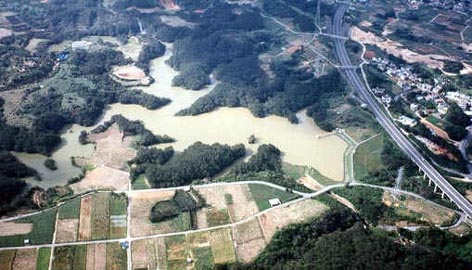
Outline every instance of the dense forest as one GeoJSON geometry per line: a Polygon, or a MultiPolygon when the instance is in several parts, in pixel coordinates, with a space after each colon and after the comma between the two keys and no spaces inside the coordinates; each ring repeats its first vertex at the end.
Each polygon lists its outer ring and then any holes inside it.
{"type": "Polygon", "coordinates": [[[146,176],[153,187],[167,187],[180,186],[190,184],[193,180],[197,180],[215,176],[217,174],[237,160],[245,155],[245,149],[244,145],[236,145],[231,147],[227,145],[216,144],[208,145],[198,142],[190,146],[182,152],[174,154],[172,158],[163,164],[153,163],[147,165],[145,171],[146,176]]]}
{"type": "Polygon", "coordinates": [[[27,185],[21,178],[29,177],[37,175],[36,171],[26,166],[20,162],[11,154],[0,150],[0,189],[2,192],[2,196],[0,196],[0,215],[3,215],[8,212],[17,208],[25,203],[26,189],[27,185]]]}

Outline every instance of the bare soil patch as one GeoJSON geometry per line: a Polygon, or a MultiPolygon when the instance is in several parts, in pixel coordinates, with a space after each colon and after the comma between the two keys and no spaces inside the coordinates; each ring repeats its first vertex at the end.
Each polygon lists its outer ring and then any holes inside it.
{"type": "Polygon", "coordinates": [[[92,196],[86,196],[81,199],[80,217],[79,222],[79,231],[78,240],[90,240],[91,238],[91,233],[92,231],[91,224],[92,206],[93,200],[92,196]]]}
{"type": "Polygon", "coordinates": [[[147,255],[148,255],[148,243],[146,243],[150,240],[141,240],[137,241],[132,242],[132,253],[131,251],[132,256],[132,260],[133,268],[136,269],[149,269],[150,259],[147,255]]]}
{"type": "Polygon", "coordinates": [[[129,179],[129,173],[113,168],[103,166],[96,168],[91,171],[87,172],[85,178],[78,182],[70,186],[75,193],[81,193],[90,190],[103,189],[107,189],[115,191],[124,191],[128,189],[129,179]]]}
{"type": "Polygon", "coordinates": [[[95,245],[93,244],[91,245],[87,245],[86,263],[86,270],[94,270],[95,268],[95,245]]]}
{"type": "Polygon", "coordinates": [[[20,249],[18,250],[17,250],[15,258],[13,264],[12,269],[31,270],[36,270],[37,253],[38,249],[20,249]]]}
{"type": "Polygon", "coordinates": [[[25,223],[5,222],[1,222],[0,225],[0,236],[1,236],[24,235],[32,231],[33,225],[34,224],[29,223],[25,223]]]}
{"type": "Polygon", "coordinates": [[[197,24],[189,22],[177,16],[173,16],[163,15],[159,17],[165,25],[166,24],[173,27],[187,27],[191,28],[195,26],[197,24]]]}
{"type": "Polygon", "coordinates": [[[97,244],[95,245],[94,264],[94,270],[106,270],[106,257],[107,259],[106,252],[106,244],[97,244]]]}
{"type": "Polygon", "coordinates": [[[235,222],[251,216],[255,214],[259,211],[256,203],[252,198],[248,185],[232,185],[228,186],[211,187],[201,188],[197,188],[198,192],[205,198],[206,202],[214,208],[221,210],[226,208],[230,208],[231,218],[233,222],[235,222]],[[225,194],[230,194],[232,198],[233,203],[231,205],[227,205],[225,198],[225,194]]]}
{"type": "Polygon", "coordinates": [[[236,250],[238,258],[238,260],[244,263],[246,263],[250,262],[254,259],[262,252],[266,245],[264,238],[259,238],[238,245],[236,246],[236,250]]]}
{"type": "Polygon", "coordinates": [[[117,169],[121,169],[126,168],[126,162],[136,156],[136,150],[131,147],[133,140],[132,136],[123,138],[123,134],[115,123],[106,131],[102,133],[89,135],[89,140],[95,143],[96,148],[94,153],[88,162],[97,167],[105,166],[117,169]]]}
{"type": "Polygon", "coordinates": [[[311,199],[307,199],[284,207],[276,208],[260,216],[259,220],[261,225],[265,240],[269,242],[277,231],[290,224],[302,222],[314,217],[318,216],[330,208],[320,202],[311,199]]]}
{"type": "Polygon", "coordinates": [[[77,240],[77,235],[79,224],[79,220],[77,219],[58,219],[57,222],[56,241],[59,243],[69,242],[73,242],[77,240]]]}
{"type": "Polygon", "coordinates": [[[351,38],[354,40],[364,44],[368,44],[375,45],[384,50],[388,53],[403,59],[409,63],[414,63],[418,62],[426,64],[432,68],[443,68],[444,64],[441,60],[455,60],[443,55],[433,54],[420,54],[412,51],[404,47],[401,43],[387,39],[380,38],[373,33],[369,32],[365,32],[357,27],[352,27],[351,38]]]}
{"type": "Polygon", "coordinates": [[[303,176],[297,180],[298,183],[303,185],[312,190],[316,191],[322,189],[321,183],[320,185],[316,180],[311,177],[307,176],[303,176]]]}
{"type": "Polygon", "coordinates": [[[0,28],[0,39],[10,36],[11,36],[13,32],[11,30],[4,28],[0,28]]]}
{"type": "Polygon", "coordinates": [[[173,198],[175,191],[160,191],[156,192],[138,192],[131,194],[130,198],[131,210],[131,234],[133,237],[142,236],[160,233],[171,232],[172,230],[171,226],[167,226],[166,222],[162,222],[158,224],[154,224],[149,220],[151,209],[155,203],[173,198]]]}

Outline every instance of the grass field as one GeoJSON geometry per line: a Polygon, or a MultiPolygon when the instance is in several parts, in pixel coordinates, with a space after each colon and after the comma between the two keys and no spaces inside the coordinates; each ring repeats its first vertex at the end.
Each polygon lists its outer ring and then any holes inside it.
{"type": "Polygon", "coordinates": [[[47,244],[52,242],[52,239],[55,225],[56,213],[56,209],[51,209],[36,215],[35,215],[17,220],[16,223],[32,223],[33,225],[32,231],[27,234],[7,236],[0,237],[0,247],[17,246],[23,246],[25,238],[30,240],[30,244],[47,244]]]}
{"type": "Polygon", "coordinates": [[[284,173],[291,177],[292,179],[296,180],[304,176],[305,174],[305,168],[304,166],[300,166],[294,165],[284,162],[282,165],[282,169],[284,173]]]}
{"type": "Polygon", "coordinates": [[[176,217],[171,220],[172,228],[176,231],[183,231],[190,230],[191,228],[191,218],[189,212],[183,212],[176,217]]]}
{"type": "Polygon", "coordinates": [[[194,269],[199,270],[213,269],[214,268],[214,264],[213,262],[214,260],[212,251],[210,247],[199,247],[193,249],[192,252],[195,258],[195,260],[194,269]]]}
{"type": "Polygon", "coordinates": [[[93,199],[92,208],[92,239],[95,240],[103,239],[107,239],[109,235],[110,211],[110,199],[111,193],[99,193],[94,195],[93,199]]]}
{"type": "Polygon", "coordinates": [[[112,193],[110,199],[110,215],[125,215],[127,214],[127,210],[128,202],[126,195],[122,194],[120,194],[112,193]]]}
{"type": "Polygon", "coordinates": [[[52,268],[54,270],[86,270],[86,261],[87,245],[79,245],[77,246],[64,246],[55,248],[54,254],[54,258],[52,268]]]}
{"type": "Polygon", "coordinates": [[[61,219],[70,219],[79,218],[80,214],[80,200],[81,202],[80,196],[76,198],[71,200],[66,203],[59,208],[59,214],[58,218],[61,219]]]}
{"type": "Polygon", "coordinates": [[[365,177],[370,173],[380,170],[383,166],[381,154],[383,147],[383,136],[379,135],[364,143],[359,146],[356,151],[354,155],[354,173],[356,179],[361,179],[365,177]]]}
{"type": "Polygon", "coordinates": [[[215,264],[231,263],[236,261],[236,257],[232,239],[231,234],[231,229],[220,229],[222,230],[210,231],[210,242],[215,264]]]}
{"type": "Polygon", "coordinates": [[[40,248],[38,252],[36,267],[37,270],[48,270],[49,268],[49,262],[51,253],[51,249],[49,248],[40,248]]]}
{"type": "Polygon", "coordinates": [[[249,184],[249,188],[252,196],[256,203],[260,211],[270,208],[268,200],[270,199],[277,198],[283,203],[290,201],[299,197],[298,195],[291,193],[272,188],[264,185],[253,184],[249,184]]]}
{"type": "Polygon", "coordinates": [[[144,173],[137,178],[137,179],[132,182],[132,188],[135,190],[145,189],[149,189],[150,188],[147,182],[146,181],[144,173]]]}

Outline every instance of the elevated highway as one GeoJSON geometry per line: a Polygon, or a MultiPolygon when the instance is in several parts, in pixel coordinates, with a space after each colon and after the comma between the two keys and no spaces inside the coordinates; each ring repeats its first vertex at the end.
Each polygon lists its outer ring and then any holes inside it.
{"type": "MultiPolygon", "coordinates": [[[[446,196],[462,210],[467,217],[472,218],[472,204],[449,183],[420,153],[409,140],[394,123],[392,120],[381,108],[367,88],[355,69],[341,69],[349,83],[352,87],[366,103],[380,124],[398,145],[407,155],[443,193],[443,197],[446,196]]],[[[332,34],[336,36],[344,36],[343,25],[343,17],[349,6],[345,4],[341,4],[337,10],[333,19],[332,34]]],[[[344,44],[346,40],[338,39],[334,39],[335,45],[335,52],[342,66],[352,66],[352,64],[344,44]]]]}

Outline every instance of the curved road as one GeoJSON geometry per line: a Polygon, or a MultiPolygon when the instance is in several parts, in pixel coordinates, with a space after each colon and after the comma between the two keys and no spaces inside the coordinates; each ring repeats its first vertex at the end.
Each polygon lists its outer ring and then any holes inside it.
{"type": "MultiPolygon", "coordinates": [[[[342,69],[349,83],[358,93],[367,104],[380,124],[398,145],[437,186],[446,194],[448,198],[452,201],[470,218],[472,218],[472,204],[465,198],[424,158],[403,133],[397,128],[393,122],[380,107],[376,101],[372,96],[363,82],[355,70],[351,69],[342,69]]],[[[348,5],[341,5],[337,10],[333,19],[333,27],[332,31],[335,36],[343,36],[343,17],[348,8],[348,5]]],[[[344,45],[345,40],[339,39],[335,39],[335,51],[342,66],[353,66],[344,45]]]]}

